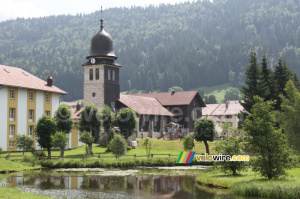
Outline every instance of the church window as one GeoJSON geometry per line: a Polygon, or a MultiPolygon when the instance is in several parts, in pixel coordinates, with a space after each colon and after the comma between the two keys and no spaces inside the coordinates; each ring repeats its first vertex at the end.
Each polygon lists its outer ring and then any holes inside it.
{"type": "Polygon", "coordinates": [[[93,80],[93,69],[91,69],[90,68],[89,73],[90,78],[88,79],[93,80]]]}
{"type": "Polygon", "coordinates": [[[112,70],[112,80],[115,81],[115,70],[112,70]]]}
{"type": "Polygon", "coordinates": [[[96,68],[96,80],[99,80],[99,68],[96,68]]]}
{"type": "Polygon", "coordinates": [[[111,71],[112,70],[108,69],[108,80],[111,80],[111,71]]]}

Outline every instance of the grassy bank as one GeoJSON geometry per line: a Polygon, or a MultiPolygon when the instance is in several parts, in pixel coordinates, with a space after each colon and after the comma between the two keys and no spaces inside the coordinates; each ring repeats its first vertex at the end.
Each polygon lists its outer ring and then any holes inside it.
{"type": "Polygon", "coordinates": [[[52,198],[48,197],[40,195],[32,194],[23,192],[19,190],[11,188],[0,187],[0,198],[3,199],[21,199],[19,198],[26,199],[50,199],[52,198]]]}
{"type": "Polygon", "coordinates": [[[236,176],[229,175],[225,175],[218,169],[210,169],[200,174],[196,179],[198,183],[203,184],[210,186],[221,187],[225,187],[231,189],[234,194],[244,196],[258,197],[277,198],[284,198],[289,199],[300,198],[300,167],[287,171],[288,175],[284,177],[277,180],[270,180],[270,181],[265,178],[261,177],[250,169],[236,176]]]}
{"type": "Polygon", "coordinates": [[[21,171],[33,169],[37,169],[41,167],[42,166],[36,165],[37,166],[32,166],[32,164],[18,161],[13,161],[2,158],[0,160],[0,173],[7,172],[21,171]]]}
{"type": "MultiPolygon", "coordinates": [[[[152,148],[151,153],[156,154],[170,154],[175,156],[179,156],[180,152],[183,151],[183,142],[178,140],[171,140],[155,139],[151,139],[152,143],[152,148]]],[[[75,149],[65,151],[65,160],[82,159],[83,155],[85,154],[85,150],[84,146],[82,146],[75,149]]],[[[126,155],[146,155],[146,151],[144,146],[142,146],[143,140],[138,138],[137,140],[138,144],[137,148],[136,149],[132,149],[127,151],[126,155]]],[[[100,155],[101,156],[113,156],[112,152],[107,152],[107,148],[96,145],[94,146],[93,147],[93,151],[96,156],[100,155]]],[[[196,142],[193,151],[196,151],[196,154],[200,154],[205,153],[205,147],[203,143],[196,142]]],[[[21,160],[22,158],[22,152],[14,152],[10,153],[10,158],[13,159],[17,159],[21,160]]],[[[215,147],[215,143],[218,141],[213,141],[215,142],[209,142],[210,150],[212,154],[216,153],[214,149],[215,147]]],[[[59,156],[60,151],[55,150],[57,151],[52,151],[52,156],[59,156]]],[[[2,154],[0,157],[4,157],[8,154],[2,154]]],[[[29,151],[24,154],[31,155],[29,151]]],[[[98,158],[93,158],[96,159],[98,158]]]]}

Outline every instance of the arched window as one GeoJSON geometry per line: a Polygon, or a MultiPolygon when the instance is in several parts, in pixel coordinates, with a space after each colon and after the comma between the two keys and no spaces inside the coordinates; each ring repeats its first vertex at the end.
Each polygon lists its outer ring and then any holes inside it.
{"type": "Polygon", "coordinates": [[[115,81],[115,70],[112,70],[112,80],[115,81]]]}
{"type": "Polygon", "coordinates": [[[88,79],[93,80],[93,69],[91,69],[90,68],[89,73],[90,78],[88,79]]]}
{"type": "Polygon", "coordinates": [[[108,69],[108,80],[111,80],[111,71],[112,70],[108,69]]]}
{"type": "Polygon", "coordinates": [[[99,68],[96,68],[96,80],[99,80],[99,68]]]}

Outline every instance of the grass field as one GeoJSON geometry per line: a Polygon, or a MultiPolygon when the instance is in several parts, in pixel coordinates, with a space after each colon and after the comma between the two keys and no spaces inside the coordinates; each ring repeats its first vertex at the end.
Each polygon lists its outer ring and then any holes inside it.
{"type": "Polygon", "coordinates": [[[7,160],[3,158],[1,158],[0,161],[0,172],[4,172],[19,171],[27,170],[32,169],[37,169],[41,167],[39,166],[32,166],[32,164],[18,161],[15,161],[7,160]]]}
{"type": "Polygon", "coordinates": [[[19,198],[26,199],[50,199],[52,198],[48,197],[40,195],[32,194],[23,192],[17,189],[11,188],[0,187],[0,198],[3,199],[21,199],[19,198]]]}
{"type": "MultiPolygon", "coordinates": [[[[182,150],[183,152],[183,142],[178,140],[171,140],[155,139],[151,139],[152,143],[152,148],[151,153],[156,154],[164,154],[179,155],[182,150]]],[[[67,159],[82,158],[85,152],[85,150],[84,146],[82,146],[77,148],[70,150],[65,151],[65,159],[67,159]]],[[[143,140],[138,138],[137,137],[138,146],[136,149],[132,149],[128,151],[127,151],[126,155],[146,155],[146,151],[144,146],[142,146],[143,140]]],[[[96,145],[93,146],[93,151],[96,156],[100,155],[101,156],[113,156],[112,152],[107,152],[107,148],[96,145]]],[[[196,154],[200,154],[205,153],[205,148],[204,143],[200,142],[196,142],[195,147],[193,151],[196,151],[196,154]]],[[[14,152],[10,153],[10,158],[13,159],[22,159],[22,152],[14,152]]],[[[215,142],[209,142],[210,150],[212,154],[216,153],[214,149],[215,147],[215,143],[218,141],[213,141],[215,142]]],[[[57,151],[52,151],[52,156],[59,156],[60,152],[56,150],[57,151]]],[[[0,157],[4,157],[7,155],[3,153],[0,157]]],[[[31,154],[30,152],[26,152],[25,154],[31,154]]]]}
{"type": "Polygon", "coordinates": [[[286,199],[300,198],[300,164],[298,167],[287,171],[288,175],[277,180],[268,180],[256,173],[249,169],[236,176],[230,175],[226,175],[218,169],[212,169],[202,173],[197,177],[197,181],[205,184],[210,185],[226,187],[230,188],[234,194],[244,196],[260,197],[275,198],[288,198],[286,199]]]}

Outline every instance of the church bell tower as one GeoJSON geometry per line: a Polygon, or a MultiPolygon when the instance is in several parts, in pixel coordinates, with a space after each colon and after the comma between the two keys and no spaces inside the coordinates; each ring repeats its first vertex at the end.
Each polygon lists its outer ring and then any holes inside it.
{"type": "Polygon", "coordinates": [[[104,29],[102,15],[102,7],[101,12],[100,28],[99,32],[92,37],[89,56],[85,57],[89,60],[82,65],[84,69],[84,104],[90,103],[95,104],[99,109],[105,104],[109,106],[113,109],[115,108],[115,102],[119,99],[120,95],[119,73],[120,65],[115,62],[117,58],[113,50],[113,42],[111,37],[104,29]]]}

